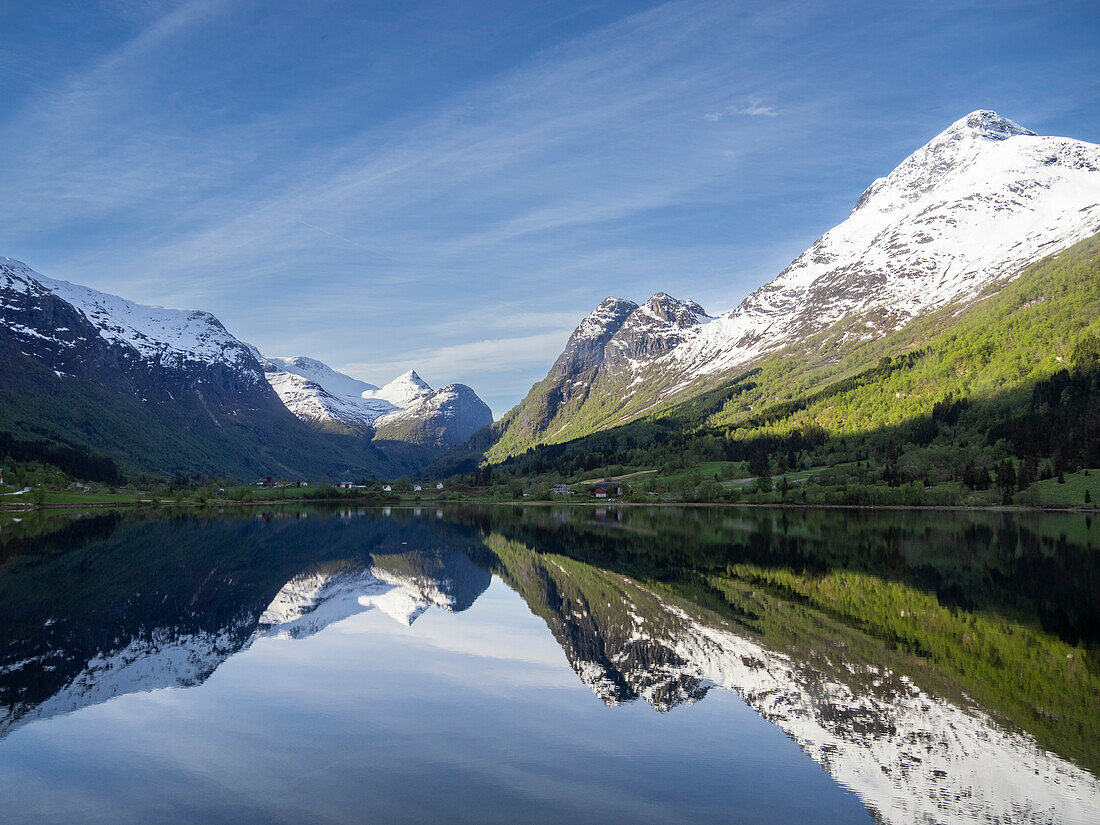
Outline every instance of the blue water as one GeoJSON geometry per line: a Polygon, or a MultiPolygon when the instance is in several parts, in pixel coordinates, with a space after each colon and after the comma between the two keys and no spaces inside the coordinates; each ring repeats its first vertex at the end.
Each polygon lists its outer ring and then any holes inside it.
{"type": "Polygon", "coordinates": [[[547,627],[497,578],[470,609],[459,614],[430,609],[407,628],[376,609],[356,615],[305,639],[262,639],[228,660],[201,686],[136,693],[21,728],[0,745],[0,783],[8,822],[159,822],[258,823],[284,822],[471,823],[869,822],[865,808],[779,730],[763,720],[727,691],[662,715],[643,702],[608,708],[580,682],[547,627]]]}
{"type": "MultiPolygon", "coordinates": [[[[366,512],[270,518],[236,514],[212,519],[83,521],[77,534],[47,530],[25,538],[0,569],[4,630],[0,685],[7,715],[0,727],[0,820],[6,823],[800,823],[901,821],[928,802],[921,777],[878,788],[879,767],[858,776],[836,767],[866,746],[891,748],[907,735],[896,719],[840,718],[864,698],[830,699],[840,681],[716,613],[612,570],[559,554],[651,547],[618,524],[590,533],[548,518],[533,535],[529,525],[501,524],[507,542],[476,520],[366,512]],[[777,714],[764,689],[748,704],[736,689],[708,681],[706,655],[718,656],[748,684],[761,667],[802,704],[777,714]],[[831,744],[821,749],[799,736],[805,720],[828,730],[831,744]],[[726,641],[706,654],[678,648],[683,639],[706,640],[712,631],[726,641]],[[759,653],[729,653],[743,642],[759,653]]],[[[1083,821],[1081,811],[1100,810],[1100,795],[1087,772],[1048,754],[1076,778],[1064,801],[1056,789],[1017,821],[1083,821]]],[[[942,821],[983,821],[985,808],[966,808],[966,795],[997,792],[973,780],[945,804],[942,821]]],[[[980,730],[999,731],[987,717],[968,716],[980,730]]],[[[881,776],[897,772],[899,762],[882,762],[881,776]]]]}

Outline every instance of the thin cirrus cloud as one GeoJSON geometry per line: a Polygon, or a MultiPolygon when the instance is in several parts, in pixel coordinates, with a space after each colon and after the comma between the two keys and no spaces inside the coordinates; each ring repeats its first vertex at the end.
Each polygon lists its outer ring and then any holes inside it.
{"type": "MultiPolygon", "coordinates": [[[[683,52],[681,44],[729,15],[720,4],[667,4],[566,40],[446,98],[440,106],[401,112],[309,149],[309,163],[288,156],[279,140],[297,147],[296,133],[335,104],[326,91],[293,112],[256,111],[196,129],[132,111],[157,90],[148,78],[166,51],[181,48],[229,7],[208,1],[185,4],[63,84],[67,105],[37,99],[3,125],[8,134],[32,129],[41,136],[35,147],[9,156],[11,180],[27,169],[50,169],[50,174],[23,175],[19,202],[8,202],[9,227],[66,227],[118,214],[109,257],[102,246],[73,246],[51,273],[153,303],[210,308],[236,334],[268,351],[296,350],[381,377],[417,361],[440,382],[463,379],[507,408],[546,368],[574,322],[607,293],[636,291],[620,279],[640,274],[630,260],[666,270],[679,255],[673,251],[641,255],[630,249],[612,262],[602,227],[618,233],[632,218],[685,202],[705,202],[717,164],[728,164],[726,144],[690,127],[692,101],[728,88],[730,77],[707,79],[707,61],[683,52]],[[555,320],[515,321],[509,306],[519,300],[545,307],[555,320]],[[476,328],[446,319],[486,316],[502,319],[476,328]]],[[[350,79],[338,89],[344,100],[364,92],[350,79]]],[[[768,26],[768,19],[746,19],[746,25],[768,26]]],[[[649,293],[668,284],[644,284],[649,293]]]]}
{"type": "MultiPolygon", "coordinates": [[[[1067,102],[1092,99],[1071,42],[1089,27],[1021,5],[993,19],[976,3],[925,4],[901,14],[872,4],[781,2],[756,6],[689,0],[611,8],[556,0],[477,15],[437,6],[269,3],[192,0],[145,6],[137,17],[106,25],[90,3],[66,33],[64,51],[13,33],[4,56],[0,91],[10,103],[0,115],[1,254],[19,257],[40,271],[145,302],[211,310],[237,335],[267,352],[311,355],[376,383],[415,367],[434,383],[468,382],[501,413],[544,374],[576,321],[609,293],[641,301],[656,291],[701,298],[713,314],[729,309],[843,217],[867,184],[953,120],[977,107],[997,107],[1025,122],[1031,112],[1051,112],[1051,77],[1067,102]],[[1022,24],[1032,34],[1026,66],[1005,59],[1022,24]]],[[[1051,127],[1088,138],[1087,119],[1051,127]]],[[[66,3],[59,26],[76,12],[66,3]]]]}
{"type": "Polygon", "coordinates": [[[775,117],[778,113],[777,109],[772,105],[765,104],[761,98],[750,97],[745,105],[731,106],[723,110],[710,112],[704,115],[704,119],[711,122],[716,122],[728,117],[734,116],[763,117],[775,117]]]}

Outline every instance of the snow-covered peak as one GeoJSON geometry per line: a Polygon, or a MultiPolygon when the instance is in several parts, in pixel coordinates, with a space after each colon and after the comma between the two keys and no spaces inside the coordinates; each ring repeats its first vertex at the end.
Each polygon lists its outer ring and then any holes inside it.
{"type": "MultiPolygon", "coordinates": [[[[853,215],[862,210],[885,212],[895,211],[906,203],[922,199],[944,185],[949,186],[972,165],[981,164],[991,151],[997,151],[992,144],[1016,138],[1038,138],[1035,133],[990,110],[978,110],[957,121],[905,159],[886,178],[879,178],[861,196],[853,210],[853,215]]],[[[1010,151],[1016,151],[1022,148],[1018,142],[1010,151]]],[[[990,183],[1000,182],[995,176],[990,183]]]]}
{"type": "Polygon", "coordinates": [[[913,317],[976,294],[989,283],[1017,275],[1030,264],[1100,231],[1100,146],[1071,138],[1040,136],[989,110],[978,110],[957,121],[865,191],[847,220],[825,233],[777,277],[747,297],[736,310],[684,332],[683,339],[661,362],[662,372],[674,382],[665,394],[687,387],[699,376],[734,368],[846,319],[875,318],[871,325],[861,324],[861,337],[870,338],[901,327],[913,317]]]}
{"type": "MultiPolygon", "coordinates": [[[[169,368],[183,368],[189,363],[224,363],[255,380],[261,379],[252,350],[228,332],[216,317],[207,312],[175,309],[144,305],[82,286],[44,276],[19,261],[0,257],[0,293],[7,293],[13,298],[34,302],[51,294],[71,305],[98,331],[100,337],[111,343],[134,348],[145,359],[169,368]]],[[[36,330],[39,335],[49,334],[43,330],[36,330]]]]}
{"type": "Polygon", "coordinates": [[[963,118],[957,121],[936,139],[941,140],[946,136],[966,132],[981,138],[997,140],[1003,140],[1015,135],[1037,136],[1036,133],[1023,127],[1014,121],[999,115],[993,110],[976,110],[963,118]]]}
{"type": "Polygon", "coordinates": [[[452,384],[439,390],[429,392],[421,397],[418,402],[406,408],[380,416],[375,423],[376,432],[380,438],[399,436],[403,440],[443,447],[450,447],[465,442],[474,432],[492,423],[493,417],[490,409],[469,386],[462,384],[452,384]]]}
{"type": "Polygon", "coordinates": [[[368,399],[384,399],[399,408],[405,409],[416,405],[432,392],[432,388],[411,369],[379,389],[363,391],[362,397],[368,399]]]}
{"type": "Polygon", "coordinates": [[[334,395],[360,397],[364,392],[378,389],[376,386],[339,372],[319,360],[303,356],[288,357],[268,356],[264,359],[275,366],[278,370],[300,376],[322,387],[334,395]]]}
{"type": "Polygon", "coordinates": [[[588,340],[596,340],[608,334],[613,334],[627,317],[640,306],[633,301],[609,296],[602,301],[596,308],[583,319],[571,336],[571,342],[578,342],[588,340]]]}

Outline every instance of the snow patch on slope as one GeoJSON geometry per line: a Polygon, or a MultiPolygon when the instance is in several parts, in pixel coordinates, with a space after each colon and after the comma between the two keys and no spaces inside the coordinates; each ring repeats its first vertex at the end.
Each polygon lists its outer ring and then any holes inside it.
{"type": "MultiPolygon", "coordinates": [[[[22,293],[25,298],[33,300],[52,294],[73,306],[97,329],[100,337],[114,344],[132,348],[144,359],[165,367],[184,368],[190,363],[224,363],[256,382],[262,380],[249,347],[232,336],[212,314],[206,312],[171,309],[139,304],[82,286],[46,277],[36,272],[21,262],[8,258],[0,258],[0,292],[22,293]]],[[[59,339],[58,344],[67,346],[72,343],[59,339]]],[[[41,330],[34,334],[45,338],[41,330]]]]}
{"type": "Polygon", "coordinates": [[[381,388],[363,391],[361,395],[366,399],[383,399],[399,409],[407,409],[414,406],[433,392],[431,387],[411,369],[381,388]]]}
{"type": "Polygon", "coordinates": [[[310,380],[291,372],[268,372],[266,376],[269,383],[281,399],[284,405],[300,419],[314,423],[338,422],[353,428],[369,428],[379,416],[396,409],[391,403],[382,399],[366,399],[358,397],[336,395],[310,380]]]}
{"type": "Polygon", "coordinates": [[[302,356],[291,357],[267,356],[263,358],[279,371],[296,375],[318,385],[333,395],[354,397],[361,396],[366,392],[377,390],[376,386],[339,372],[318,360],[302,356]]]}

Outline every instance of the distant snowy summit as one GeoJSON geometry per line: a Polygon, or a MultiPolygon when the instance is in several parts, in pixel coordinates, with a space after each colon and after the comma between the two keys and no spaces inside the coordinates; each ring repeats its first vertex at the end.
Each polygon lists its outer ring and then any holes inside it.
{"type": "Polygon", "coordinates": [[[322,431],[350,434],[370,434],[383,441],[403,441],[427,447],[444,449],[463,443],[476,431],[492,423],[492,412],[470,387],[460,384],[453,384],[435,391],[414,370],[409,370],[381,388],[346,375],[317,360],[305,357],[261,357],[267,380],[288,409],[301,420],[322,431]]]}
{"type": "Polygon", "coordinates": [[[869,340],[902,328],[913,318],[1010,281],[1027,266],[1100,231],[1100,146],[1071,138],[1041,136],[990,110],[977,110],[959,120],[899,164],[890,174],[871,183],[844,222],[824,234],[774,279],[751,294],[735,309],[711,318],[698,304],[659,293],[642,304],[609,296],[579,324],[549,375],[501,423],[509,452],[546,439],[565,440],[596,428],[623,422],[712,376],[722,377],[784,347],[830,329],[842,343],[869,340]]]}

